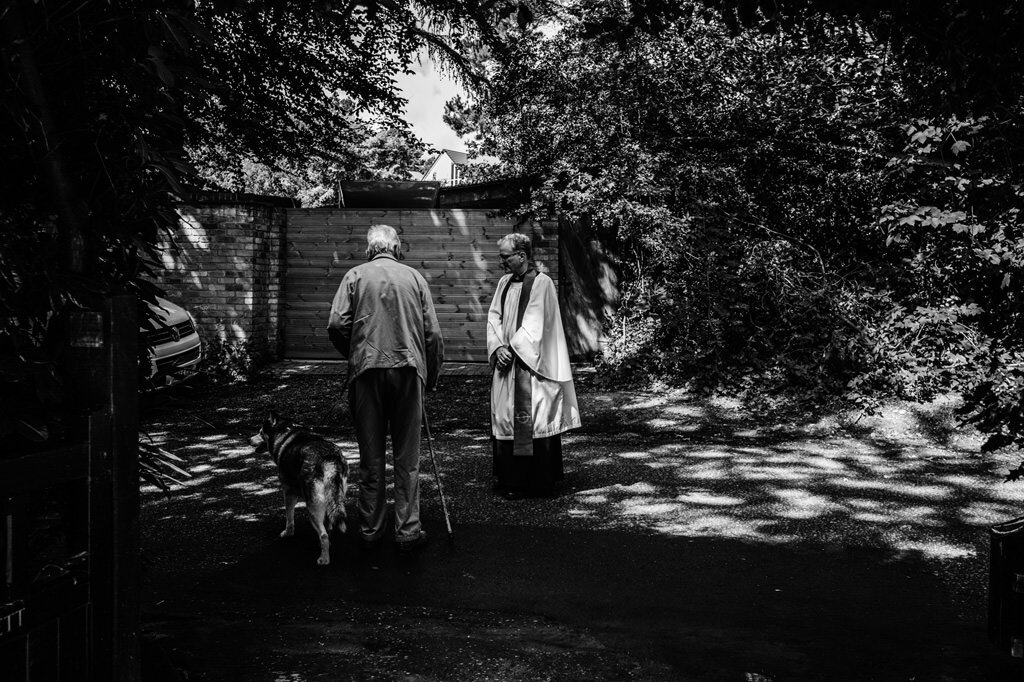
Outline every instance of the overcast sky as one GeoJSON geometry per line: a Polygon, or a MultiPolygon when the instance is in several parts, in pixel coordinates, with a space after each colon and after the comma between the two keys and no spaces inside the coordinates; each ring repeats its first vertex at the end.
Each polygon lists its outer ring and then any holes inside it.
{"type": "Polygon", "coordinates": [[[414,64],[415,74],[400,76],[397,82],[408,102],[405,117],[412,127],[413,131],[429,145],[438,149],[451,149],[465,152],[465,147],[458,137],[442,120],[445,102],[456,94],[462,93],[461,87],[436,69],[428,58],[424,56],[421,64],[414,64]]]}

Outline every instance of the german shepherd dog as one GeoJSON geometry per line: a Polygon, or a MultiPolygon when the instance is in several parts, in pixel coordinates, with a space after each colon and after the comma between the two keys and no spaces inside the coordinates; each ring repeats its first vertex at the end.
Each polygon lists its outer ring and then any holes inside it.
{"type": "Polygon", "coordinates": [[[340,449],[320,436],[300,427],[272,411],[266,417],[258,436],[253,439],[257,453],[268,451],[276,465],[285,501],[285,528],[280,534],[280,538],[294,535],[294,507],[300,497],[305,503],[309,519],[319,538],[321,550],[317,565],[328,565],[330,545],[329,535],[336,523],[340,531],[344,534],[346,513],[345,504],[348,482],[349,467],[340,449]]]}

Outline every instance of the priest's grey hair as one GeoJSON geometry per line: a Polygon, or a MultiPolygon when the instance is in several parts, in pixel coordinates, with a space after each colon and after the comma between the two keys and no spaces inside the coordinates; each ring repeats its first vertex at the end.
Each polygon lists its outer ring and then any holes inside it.
{"type": "Polygon", "coordinates": [[[367,233],[367,241],[366,254],[368,259],[371,259],[375,256],[382,253],[391,253],[395,258],[399,258],[401,254],[401,243],[396,230],[392,226],[384,224],[375,224],[370,227],[367,233]]]}
{"type": "Polygon", "coordinates": [[[527,259],[532,260],[532,241],[530,236],[523,233],[516,232],[510,233],[502,237],[498,240],[499,249],[503,244],[508,246],[515,251],[521,251],[526,255],[527,259]]]}

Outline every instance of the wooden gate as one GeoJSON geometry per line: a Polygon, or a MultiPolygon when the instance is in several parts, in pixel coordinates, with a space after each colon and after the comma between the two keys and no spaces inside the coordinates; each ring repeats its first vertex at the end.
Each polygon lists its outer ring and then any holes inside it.
{"type": "Polygon", "coordinates": [[[70,420],[71,437],[59,446],[14,456],[0,455],[0,543],[4,580],[0,594],[0,679],[12,682],[102,680],[130,682],[139,678],[138,488],[137,349],[138,328],[134,296],[111,298],[103,310],[76,314],[71,321],[71,346],[67,351],[68,389],[82,409],[81,418],[70,420]]]}
{"type": "Polygon", "coordinates": [[[348,269],[365,261],[366,232],[371,224],[391,224],[400,234],[406,263],[416,268],[429,283],[444,338],[447,362],[486,362],[486,318],[491,298],[502,273],[497,257],[497,239],[511,231],[532,232],[537,266],[558,282],[557,223],[518,224],[513,220],[482,210],[453,209],[445,210],[290,209],[287,216],[284,300],[284,339],[286,359],[340,359],[327,337],[326,329],[331,303],[341,280],[348,269]]]}

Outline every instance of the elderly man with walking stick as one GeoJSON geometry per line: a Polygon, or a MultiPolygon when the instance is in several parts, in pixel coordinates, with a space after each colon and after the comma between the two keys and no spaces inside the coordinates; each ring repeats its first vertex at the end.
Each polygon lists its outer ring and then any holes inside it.
{"type": "Polygon", "coordinates": [[[401,245],[395,228],[387,225],[372,225],[367,233],[367,262],[347,271],[333,300],[328,326],[329,337],[336,349],[349,361],[349,402],[360,453],[359,534],[365,548],[378,548],[386,532],[385,444],[390,432],[394,450],[394,536],[399,552],[407,552],[427,542],[419,514],[419,461],[425,390],[435,389],[443,357],[443,342],[429,288],[421,273],[401,262],[401,245]]]}

